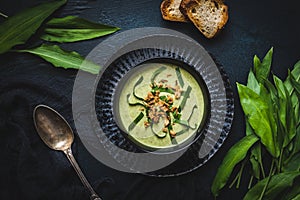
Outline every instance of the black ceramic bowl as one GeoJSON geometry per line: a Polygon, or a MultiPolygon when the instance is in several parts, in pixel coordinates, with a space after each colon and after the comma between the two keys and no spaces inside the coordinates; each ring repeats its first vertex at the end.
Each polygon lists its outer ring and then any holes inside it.
{"type": "MultiPolygon", "coordinates": [[[[109,112],[113,120],[109,118],[99,115],[98,119],[104,130],[109,127],[121,133],[120,137],[126,138],[127,143],[117,143],[120,148],[128,150],[125,146],[131,145],[135,146],[138,151],[156,153],[171,153],[180,150],[189,146],[200,137],[203,132],[210,112],[210,99],[207,87],[200,74],[196,71],[194,67],[187,64],[179,55],[159,49],[148,48],[146,49],[140,49],[129,52],[121,56],[110,65],[103,74],[98,84],[99,91],[111,91],[110,98],[104,98],[108,93],[98,92],[99,98],[98,103],[104,105],[110,105],[112,99],[112,106],[105,113],[109,112]],[[159,84],[159,77],[162,82],[160,91],[164,91],[168,86],[169,92],[174,92],[174,88],[176,84],[180,91],[181,97],[176,99],[174,93],[160,92],[160,98],[170,96],[173,101],[173,108],[178,108],[176,116],[180,115],[180,120],[174,118],[173,113],[168,111],[162,116],[158,117],[161,124],[167,116],[173,120],[169,119],[169,125],[163,128],[176,130],[176,135],[171,137],[169,130],[166,133],[159,130],[163,137],[159,136],[153,131],[153,127],[157,126],[149,117],[149,110],[153,110],[155,106],[153,102],[152,109],[145,107],[147,103],[143,100],[135,98],[133,94],[133,89],[134,85],[139,78],[143,80],[140,87],[136,86],[135,93],[140,93],[140,96],[144,99],[151,90],[151,75],[157,75],[155,84],[159,84]],[[154,73],[162,69],[162,74],[154,73]],[[148,122],[148,127],[144,126],[144,122],[148,122]],[[189,87],[190,94],[186,94],[189,87]],[[143,116],[136,122],[139,116],[143,116]],[[128,130],[134,125],[131,131],[128,130]],[[131,102],[127,99],[131,97],[131,102]],[[185,105],[182,106],[183,100],[185,105]],[[180,86],[181,82],[182,88],[180,86]]],[[[155,89],[159,90],[158,85],[155,89]]],[[[107,129],[107,133],[111,132],[107,129]]]]}
{"type": "MultiPolygon", "coordinates": [[[[99,58],[94,61],[104,67],[97,77],[98,81],[96,86],[95,101],[95,108],[96,114],[100,127],[95,134],[97,136],[93,142],[93,146],[98,142],[111,156],[116,161],[130,171],[144,173],[155,176],[173,176],[187,173],[199,167],[209,160],[221,146],[230,131],[234,111],[233,96],[228,77],[221,66],[216,64],[211,57],[202,46],[190,38],[182,34],[175,31],[159,28],[143,28],[126,31],[109,38],[99,45],[99,51],[95,51],[90,58],[99,58]],[[121,98],[123,89],[127,87],[123,84],[130,84],[130,80],[136,79],[133,84],[137,82],[139,75],[143,76],[143,70],[147,70],[147,65],[156,63],[165,64],[172,64],[190,75],[196,82],[203,94],[204,109],[203,117],[198,123],[191,136],[182,142],[174,143],[171,145],[162,146],[158,147],[143,143],[130,135],[129,124],[124,124],[120,116],[122,111],[123,107],[119,105],[122,100],[124,103],[124,97],[121,98]],[[158,161],[164,161],[171,157],[175,157],[169,164],[159,168],[151,167],[151,162],[158,161]],[[144,153],[152,155],[152,158],[141,159],[139,155],[144,155],[144,153]]],[[[129,121],[132,122],[139,112],[137,111],[129,121]]],[[[143,123],[148,118],[144,118],[137,123],[143,123]]],[[[192,103],[195,96],[188,100],[192,103]]],[[[144,98],[145,94],[137,96],[144,98]]],[[[90,133],[89,138],[95,137],[90,133]]],[[[147,116],[146,111],[143,116],[147,116]]],[[[183,117],[182,120],[188,120],[183,117]]]]}

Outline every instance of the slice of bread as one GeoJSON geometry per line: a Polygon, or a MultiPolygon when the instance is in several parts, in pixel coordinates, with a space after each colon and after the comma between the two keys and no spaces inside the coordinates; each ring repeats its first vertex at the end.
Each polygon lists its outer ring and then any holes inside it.
{"type": "Polygon", "coordinates": [[[181,0],[181,2],[179,8],[180,12],[187,18],[188,18],[187,11],[187,4],[188,6],[191,1],[192,0],[181,0]]]}
{"type": "Polygon", "coordinates": [[[224,4],[222,0],[182,0],[180,7],[181,12],[188,17],[204,36],[208,38],[213,38],[224,26],[227,23],[228,19],[228,7],[224,4]]]}
{"type": "Polygon", "coordinates": [[[182,0],[165,0],[161,3],[161,7],[160,7],[163,19],[171,21],[186,22],[189,20],[183,15],[179,9],[181,1],[182,0]]]}

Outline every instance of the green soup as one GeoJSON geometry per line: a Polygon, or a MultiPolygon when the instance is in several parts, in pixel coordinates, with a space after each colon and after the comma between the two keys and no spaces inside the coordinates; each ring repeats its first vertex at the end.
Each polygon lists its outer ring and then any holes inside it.
{"type": "Polygon", "coordinates": [[[179,66],[173,64],[163,63],[146,63],[139,66],[130,71],[120,83],[117,89],[117,96],[114,103],[117,115],[116,118],[118,124],[124,132],[128,134],[131,139],[138,145],[151,149],[155,149],[168,148],[182,143],[194,137],[199,129],[205,118],[205,98],[204,93],[197,80],[190,73],[179,66]]]}

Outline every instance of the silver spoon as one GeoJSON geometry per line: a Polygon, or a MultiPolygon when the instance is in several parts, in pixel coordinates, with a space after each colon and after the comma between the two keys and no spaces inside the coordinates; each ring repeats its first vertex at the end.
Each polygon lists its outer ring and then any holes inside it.
{"type": "Polygon", "coordinates": [[[102,200],[96,193],[91,186],[88,181],[85,177],[75,159],[72,153],[71,146],[74,139],[74,135],[71,128],[65,119],[57,112],[53,109],[45,105],[39,105],[35,107],[33,114],[34,123],[37,131],[39,135],[46,145],[52,149],[57,150],[63,151],[72,165],[84,186],[89,190],[90,194],[90,199],[95,200],[102,200]]]}

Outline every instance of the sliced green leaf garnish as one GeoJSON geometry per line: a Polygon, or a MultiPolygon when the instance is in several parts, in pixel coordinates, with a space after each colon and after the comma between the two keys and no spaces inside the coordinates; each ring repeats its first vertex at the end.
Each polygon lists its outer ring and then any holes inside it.
{"type": "Polygon", "coordinates": [[[161,92],[165,92],[170,94],[174,94],[174,90],[173,90],[169,88],[162,87],[162,88],[155,86],[157,87],[153,87],[151,92],[153,92],[153,93],[157,91],[161,92]]]}
{"type": "Polygon", "coordinates": [[[130,95],[129,93],[127,96],[127,103],[131,106],[143,106],[145,109],[145,105],[143,103],[139,102],[131,102],[129,101],[130,95]]]}
{"type": "Polygon", "coordinates": [[[119,28],[102,24],[92,22],[85,19],[80,18],[76,16],[69,16],[62,18],[54,18],[47,22],[46,27],[44,31],[45,34],[42,35],[41,38],[47,41],[62,42],[60,43],[67,42],[74,42],[78,41],[91,39],[107,35],[115,32],[119,30],[119,28]]]}
{"type": "Polygon", "coordinates": [[[175,67],[177,68],[174,70],[176,70],[176,74],[180,85],[182,89],[184,87],[184,83],[181,72],[179,67],[175,67]]]}
{"type": "Polygon", "coordinates": [[[145,113],[141,112],[140,113],[129,126],[128,129],[130,131],[132,131],[135,127],[141,120],[144,116],[144,114],[145,113]]]}
{"type": "Polygon", "coordinates": [[[142,101],[145,99],[136,95],[136,91],[135,91],[137,86],[141,84],[144,78],[143,77],[142,75],[137,81],[134,86],[133,89],[133,93],[134,97],[138,99],[138,100],[142,100],[142,101]]]}
{"type": "Polygon", "coordinates": [[[190,129],[186,128],[182,130],[181,130],[176,133],[176,137],[177,136],[181,135],[185,133],[190,129]]]}
{"type": "Polygon", "coordinates": [[[152,131],[157,137],[162,138],[166,137],[167,134],[168,133],[163,131],[164,125],[164,124],[163,120],[159,120],[159,122],[157,123],[152,123],[151,125],[151,129],[152,131]]]}
{"type": "MultiPolygon", "coordinates": [[[[176,134],[177,136],[185,133],[191,128],[193,130],[195,130],[197,128],[197,124],[195,124],[195,127],[192,127],[189,125],[190,121],[191,118],[194,112],[194,111],[197,107],[197,105],[194,105],[192,111],[190,115],[186,121],[182,123],[179,122],[179,124],[184,125],[185,125],[186,129],[185,127],[184,129],[177,132],[176,134]]],[[[177,121],[181,121],[182,122],[183,120],[182,121],[180,120],[181,116],[181,114],[179,114],[173,113],[174,119],[174,123],[178,122],[177,121]]]]}
{"type": "MultiPolygon", "coordinates": [[[[171,143],[174,145],[178,144],[178,143],[175,137],[171,137],[171,143]]],[[[175,134],[178,135],[178,133],[175,134]]]]}
{"type": "Polygon", "coordinates": [[[155,78],[163,71],[167,69],[165,68],[167,67],[163,66],[159,68],[152,74],[151,81],[151,83],[154,83],[155,78]]]}
{"type": "Polygon", "coordinates": [[[53,12],[66,3],[66,0],[61,0],[59,1],[54,1],[42,4],[32,8],[27,9],[11,17],[8,17],[0,26],[0,54],[5,52],[9,50],[13,47],[20,44],[24,44],[36,31],[41,25],[53,12]]]}
{"type": "Polygon", "coordinates": [[[192,89],[189,85],[188,87],[185,93],[184,93],[182,101],[179,107],[182,111],[184,107],[185,106],[186,102],[190,95],[190,93],[192,89]]]}
{"type": "Polygon", "coordinates": [[[180,124],[187,127],[190,127],[188,121],[184,120],[174,119],[174,121],[172,122],[180,124]]]}
{"type": "Polygon", "coordinates": [[[194,111],[197,107],[198,106],[194,105],[192,111],[189,116],[187,120],[182,120],[180,119],[181,115],[177,114],[177,115],[173,113],[174,119],[174,121],[172,122],[180,124],[186,127],[188,128],[183,130],[187,130],[190,129],[195,130],[197,128],[197,124],[196,123],[194,127],[191,127],[191,125],[189,123],[190,120],[194,112],[194,111]]]}

